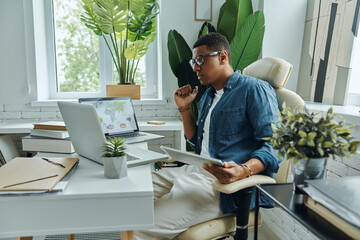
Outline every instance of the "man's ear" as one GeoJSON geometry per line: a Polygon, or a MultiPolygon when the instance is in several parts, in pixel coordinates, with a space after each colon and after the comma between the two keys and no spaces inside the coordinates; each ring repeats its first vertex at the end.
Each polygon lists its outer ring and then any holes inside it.
{"type": "Polygon", "coordinates": [[[225,64],[228,60],[228,55],[226,51],[224,50],[220,52],[219,56],[220,60],[220,64],[225,64]]]}

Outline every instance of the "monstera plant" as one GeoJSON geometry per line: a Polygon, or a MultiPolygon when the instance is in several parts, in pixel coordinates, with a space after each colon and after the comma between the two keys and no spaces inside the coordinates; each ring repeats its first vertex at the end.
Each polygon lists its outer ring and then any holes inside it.
{"type": "MultiPolygon", "coordinates": [[[[251,0],[226,0],[220,10],[217,28],[218,33],[224,35],[230,43],[232,63],[234,69],[242,70],[247,66],[258,59],[261,51],[265,28],[265,19],[262,11],[258,11],[253,13],[251,0]]],[[[200,99],[207,87],[201,85],[188,61],[192,58],[192,52],[185,40],[176,30],[170,30],[168,36],[168,43],[169,61],[172,71],[177,78],[179,87],[189,84],[193,87],[199,86],[199,92],[196,99],[191,106],[192,117],[197,121],[198,111],[196,104],[200,99]]],[[[210,23],[204,23],[198,35],[199,38],[204,35],[210,32],[215,32],[215,28],[210,23]]]]}
{"type": "Polygon", "coordinates": [[[129,83],[134,83],[134,79],[140,58],[146,54],[149,44],[154,41],[156,34],[156,18],[159,12],[159,6],[155,0],[82,0],[84,12],[81,15],[81,21],[98,36],[103,37],[112,57],[114,64],[119,76],[120,84],[129,83]]]}

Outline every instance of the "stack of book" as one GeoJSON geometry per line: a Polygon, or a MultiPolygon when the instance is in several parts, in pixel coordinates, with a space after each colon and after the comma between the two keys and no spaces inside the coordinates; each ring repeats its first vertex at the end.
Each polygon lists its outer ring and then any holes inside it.
{"type": "Polygon", "coordinates": [[[352,238],[355,239],[359,239],[360,235],[360,186],[360,176],[351,176],[347,177],[331,179],[311,180],[307,180],[306,185],[302,190],[307,194],[304,198],[304,203],[306,206],[352,238]]]}
{"type": "Polygon", "coordinates": [[[64,122],[56,121],[48,121],[50,122],[38,123],[34,124],[34,126],[31,130],[29,135],[22,138],[23,151],[40,152],[68,153],[73,153],[75,151],[71,142],[64,122]]]}

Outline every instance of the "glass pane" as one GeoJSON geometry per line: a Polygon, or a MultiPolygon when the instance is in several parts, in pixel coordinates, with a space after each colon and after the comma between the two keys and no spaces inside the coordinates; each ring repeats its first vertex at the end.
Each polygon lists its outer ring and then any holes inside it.
{"type": "MultiPolygon", "coordinates": [[[[137,70],[135,74],[135,84],[141,85],[141,87],[147,87],[146,80],[146,56],[145,54],[140,60],[138,64],[137,70]]],[[[119,81],[119,76],[115,66],[114,64],[113,81],[114,83],[118,83],[119,81]]]]}
{"type": "Polygon", "coordinates": [[[98,43],[100,39],[80,21],[81,5],[80,1],[68,0],[53,0],[54,9],[56,57],[57,85],[57,92],[100,92],[99,67],[99,50],[98,43]]]}

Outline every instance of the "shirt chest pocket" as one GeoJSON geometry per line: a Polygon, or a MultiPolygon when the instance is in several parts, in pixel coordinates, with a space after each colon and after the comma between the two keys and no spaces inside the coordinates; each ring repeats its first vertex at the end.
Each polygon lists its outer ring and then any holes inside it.
{"type": "Polygon", "coordinates": [[[228,136],[240,134],[244,128],[247,122],[245,114],[245,109],[241,107],[239,108],[233,108],[223,109],[219,111],[219,114],[217,114],[216,127],[219,134],[224,136],[228,136]]]}

